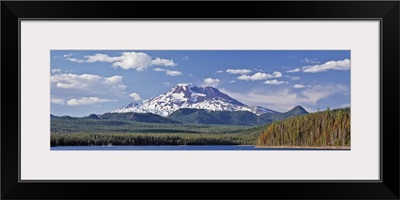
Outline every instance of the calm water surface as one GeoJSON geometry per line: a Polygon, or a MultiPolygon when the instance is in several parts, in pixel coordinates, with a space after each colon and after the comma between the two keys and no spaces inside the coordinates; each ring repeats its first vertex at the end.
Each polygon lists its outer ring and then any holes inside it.
{"type": "Polygon", "coordinates": [[[320,149],[314,148],[316,149],[308,148],[257,148],[254,146],[249,146],[227,145],[215,145],[211,146],[203,145],[196,146],[191,146],[65,146],[51,147],[51,150],[83,150],[87,151],[96,150],[96,151],[101,150],[109,150],[107,151],[114,150],[137,150],[141,151],[154,150],[169,150],[173,151],[180,150],[180,151],[185,150],[201,151],[206,150],[204,151],[211,150],[213,151],[218,150],[229,150],[246,151],[250,151],[281,150],[290,150],[294,151],[303,150],[344,150],[342,149],[320,149]]]}

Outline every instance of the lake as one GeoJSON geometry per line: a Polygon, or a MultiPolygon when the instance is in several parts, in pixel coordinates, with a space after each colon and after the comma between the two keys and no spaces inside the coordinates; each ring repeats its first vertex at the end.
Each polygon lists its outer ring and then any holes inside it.
{"type": "Polygon", "coordinates": [[[239,151],[263,151],[267,150],[280,151],[284,150],[285,151],[292,150],[290,151],[309,150],[348,150],[346,149],[332,149],[310,148],[257,148],[254,146],[250,146],[228,145],[193,145],[191,146],[63,146],[51,147],[51,150],[78,150],[91,151],[96,150],[94,151],[103,150],[110,151],[127,150],[132,151],[130,150],[144,151],[153,150],[160,151],[158,150],[169,151],[216,151],[223,150],[221,151],[227,150],[232,151],[230,150],[239,151]]]}

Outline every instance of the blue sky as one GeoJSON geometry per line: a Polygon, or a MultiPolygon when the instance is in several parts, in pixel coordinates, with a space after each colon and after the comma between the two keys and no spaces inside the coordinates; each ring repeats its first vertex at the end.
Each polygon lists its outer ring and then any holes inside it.
{"type": "Polygon", "coordinates": [[[302,50],[291,51],[251,50],[107,50],[51,50],[51,115],[86,116],[93,113],[100,114],[120,108],[133,100],[138,102],[159,95],[179,83],[190,83],[200,86],[213,86],[232,97],[248,105],[257,105],[281,112],[285,112],[297,105],[301,105],[310,112],[320,109],[344,107],[350,106],[350,51],[346,50],[340,51],[320,50],[316,51],[302,50]]]}

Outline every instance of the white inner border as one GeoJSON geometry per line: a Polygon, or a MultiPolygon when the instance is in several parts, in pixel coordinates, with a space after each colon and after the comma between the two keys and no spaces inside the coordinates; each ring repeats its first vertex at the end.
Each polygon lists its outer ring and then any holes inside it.
{"type": "Polygon", "coordinates": [[[159,180],[166,179],[179,180],[204,179],[223,180],[242,179],[259,180],[379,180],[379,51],[379,20],[363,21],[33,21],[21,20],[21,180],[159,180]],[[192,49],[277,50],[351,50],[351,151],[50,151],[50,49],[92,49],[105,50],[136,49],[149,50],[192,49]]]}

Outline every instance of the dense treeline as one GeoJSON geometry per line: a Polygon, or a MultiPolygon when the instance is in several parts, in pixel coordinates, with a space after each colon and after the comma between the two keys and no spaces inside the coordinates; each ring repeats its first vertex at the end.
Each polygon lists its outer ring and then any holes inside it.
{"type": "Polygon", "coordinates": [[[80,118],[73,118],[59,117],[57,118],[51,118],[51,133],[59,134],[62,133],[150,133],[148,134],[157,133],[208,133],[206,134],[213,133],[217,134],[224,133],[238,133],[249,128],[245,126],[235,126],[217,125],[195,124],[174,124],[152,123],[137,122],[133,121],[115,120],[100,120],[96,119],[80,118]]]}
{"type": "Polygon", "coordinates": [[[331,110],[329,108],[325,111],[289,118],[284,120],[271,123],[263,132],[257,142],[258,145],[267,146],[316,146],[320,147],[335,146],[350,146],[350,108],[331,110]]]}
{"type": "MultiPolygon", "coordinates": [[[[350,147],[350,108],[331,110],[287,118],[283,120],[254,127],[225,125],[197,124],[176,124],[150,123],[116,119],[95,119],[91,118],[51,117],[51,146],[77,146],[100,145],[251,145],[274,146],[312,146],[316,147],[341,146],[350,147]]],[[[299,114],[303,114],[302,110],[298,108],[293,111],[299,114]]]]}
{"type": "Polygon", "coordinates": [[[164,134],[132,134],[110,133],[106,134],[84,133],[77,133],[73,134],[51,134],[51,146],[79,146],[102,145],[254,145],[255,141],[258,137],[235,134],[164,134]]]}

